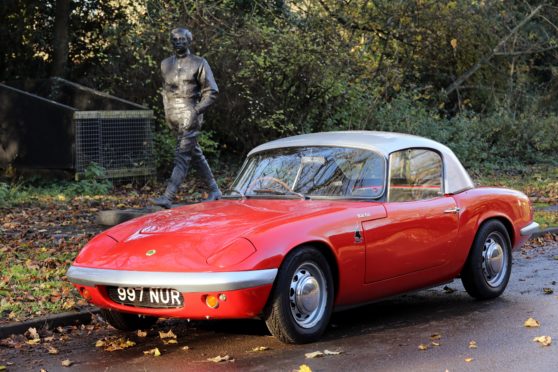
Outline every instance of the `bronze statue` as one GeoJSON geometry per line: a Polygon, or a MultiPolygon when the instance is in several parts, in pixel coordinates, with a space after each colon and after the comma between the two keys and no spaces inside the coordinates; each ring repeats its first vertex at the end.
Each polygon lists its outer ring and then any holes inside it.
{"type": "Polygon", "coordinates": [[[162,196],[151,200],[152,203],[170,209],[174,196],[187,174],[191,163],[209,187],[209,193],[206,201],[221,199],[222,194],[216,182],[197,139],[201,129],[203,118],[203,114],[216,99],[218,92],[218,88],[209,65],[204,58],[191,54],[190,47],[192,40],[192,33],[185,28],[176,28],[171,31],[171,42],[175,53],[161,62],[161,70],[164,82],[162,95],[167,124],[178,134],[178,141],[175,156],[175,163],[173,171],[165,191],[162,196]]]}

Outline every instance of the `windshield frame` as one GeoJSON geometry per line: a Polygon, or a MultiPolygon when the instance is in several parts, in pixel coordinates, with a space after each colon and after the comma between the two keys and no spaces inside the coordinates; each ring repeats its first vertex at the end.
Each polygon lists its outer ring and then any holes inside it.
{"type": "MultiPolygon", "coordinates": [[[[362,196],[308,195],[304,194],[304,199],[321,200],[343,200],[366,201],[372,201],[376,202],[384,200],[387,192],[388,181],[389,163],[387,155],[378,150],[372,149],[366,147],[331,145],[311,145],[307,146],[287,146],[270,149],[262,149],[261,151],[250,153],[249,154],[244,161],[231,185],[236,185],[240,177],[244,172],[253,157],[271,151],[278,151],[283,149],[302,148],[326,148],[355,149],[372,152],[380,158],[383,162],[384,171],[383,174],[382,191],[379,195],[374,197],[366,196],[362,196]]],[[[304,200],[295,194],[286,193],[285,195],[264,194],[258,195],[252,194],[243,196],[249,199],[295,199],[304,200]]],[[[238,194],[234,193],[232,194],[224,194],[222,198],[230,199],[234,199],[238,198],[238,194]]]]}

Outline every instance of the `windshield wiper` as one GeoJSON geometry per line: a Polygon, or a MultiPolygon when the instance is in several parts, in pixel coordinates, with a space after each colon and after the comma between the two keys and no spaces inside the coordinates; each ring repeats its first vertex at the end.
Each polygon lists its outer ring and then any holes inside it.
{"type": "Polygon", "coordinates": [[[273,189],[253,189],[252,192],[258,194],[262,194],[283,195],[294,195],[298,196],[302,199],[310,199],[308,196],[304,195],[304,194],[289,190],[281,191],[273,189]]]}
{"type": "MultiPolygon", "coordinates": [[[[240,195],[241,199],[246,199],[246,197],[244,193],[235,188],[230,188],[225,190],[225,193],[232,192],[236,193],[240,195]]],[[[224,197],[233,197],[233,195],[224,195],[224,197]]]]}

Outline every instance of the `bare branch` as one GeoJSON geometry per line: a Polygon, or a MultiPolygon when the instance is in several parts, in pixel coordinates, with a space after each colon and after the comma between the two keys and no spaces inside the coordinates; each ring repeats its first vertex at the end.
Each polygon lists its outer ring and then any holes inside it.
{"type": "Polygon", "coordinates": [[[359,24],[350,20],[348,20],[340,15],[333,12],[329,6],[322,0],[317,0],[329,16],[337,20],[338,23],[345,27],[350,29],[368,32],[374,33],[380,38],[384,40],[389,36],[396,40],[408,45],[414,46],[414,44],[397,35],[390,31],[369,25],[359,24]]]}
{"type": "Polygon", "coordinates": [[[556,49],[558,49],[558,46],[554,46],[545,48],[537,49],[531,49],[522,51],[504,52],[500,52],[494,53],[494,56],[514,56],[530,54],[544,53],[544,52],[556,49]]]}
{"type": "Polygon", "coordinates": [[[526,17],[511,30],[510,33],[500,40],[497,45],[493,48],[491,52],[483,57],[474,65],[451,84],[445,89],[447,96],[457,89],[460,85],[474,74],[482,65],[486,63],[499,52],[501,47],[520,29],[532,19],[543,7],[543,5],[539,5],[526,17]]]}
{"type": "Polygon", "coordinates": [[[558,26],[557,26],[547,18],[545,16],[541,15],[538,16],[548,23],[557,31],[558,31],[558,26]]]}

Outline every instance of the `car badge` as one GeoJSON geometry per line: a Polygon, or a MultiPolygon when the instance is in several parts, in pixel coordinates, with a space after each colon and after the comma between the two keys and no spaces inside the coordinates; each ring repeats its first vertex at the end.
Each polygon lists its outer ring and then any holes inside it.
{"type": "Polygon", "coordinates": [[[150,251],[149,249],[146,253],[146,256],[151,256],[155,254],[156,252],[156,250],[152,249],[150,251]]]}

